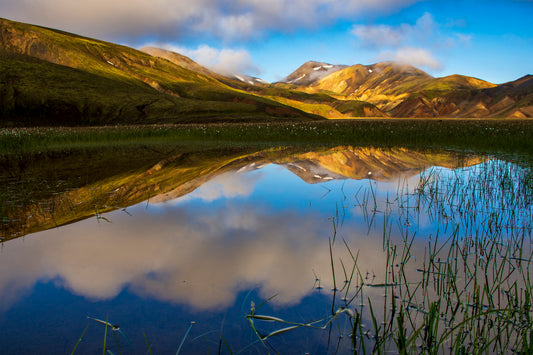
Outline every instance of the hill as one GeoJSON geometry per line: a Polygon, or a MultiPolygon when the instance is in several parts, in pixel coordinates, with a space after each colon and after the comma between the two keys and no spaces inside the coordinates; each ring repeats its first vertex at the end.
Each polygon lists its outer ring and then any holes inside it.
{"type": "MultiPolygon", "coordinates": [[[[154,56],[164,58],[176,64],[197,72],[203,73],[232,88],[243,91],[275,101],[282,104],[296,108],[307,113],[327,118],[341,118],[367,116],[378,117],[384,116],[382,112],[370,103],[350,102],[335,99],[326,93],[319,92],[313,93],[307,93],[299,90],[295,90],[290,86],[284,86],[279,83],[276,85],[271,85],[259,79],[243,75],[234,75],[230,78],[210,71],[202,67],[188,58],[178,53],[158,48],[148,47],[140,49],[143,51],[154,56]]],[[[335,68],[339,69],[340,66],[335,67],[325,63],[308,62],[299,69],[303,72],[309,70],[315,74],[314,80],[317,80],[328,73],[333,72],[335,68]],[[313,68],[321,70],[313,70],[313,68]]],[[[310,74],[307,79],[301,81],[301,84],[309,82],[310,74]]]]}
{"type": "Polygon", "coordinates": [[[27,125],[52,125],[67,124],[82,125],[128,123],[193,122],[268,120],[286,119],[305,120],[318,118],[295,108],[230,87],[192,61],[183,60],[181,65],[131,48],[51,29],[0,19],[0,81],[2,85],[0,90],[1,116],[2,124],[27,125]]]}

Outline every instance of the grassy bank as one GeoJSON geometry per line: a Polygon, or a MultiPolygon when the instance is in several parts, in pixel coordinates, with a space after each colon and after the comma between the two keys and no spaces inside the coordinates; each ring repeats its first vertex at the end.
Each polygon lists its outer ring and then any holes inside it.
{"type": "Polygon", "coordinates": [[[0,154],[16,154],[104,146],[117,146],[163,144],[205,144],[215,146],[247,146],[251,145],[274,146],[278,144],[328,144],[362,146],[445,149],[472,151],[479,153],[494,153],[517,154],[530,156],[533,152],[533,122],[526,120],[467,120],[387,119],[363,119],[335,121],[285,123],[236,124],[129,126],[121,126],[70,128],[6,128],[0,130],[0,154]]]}

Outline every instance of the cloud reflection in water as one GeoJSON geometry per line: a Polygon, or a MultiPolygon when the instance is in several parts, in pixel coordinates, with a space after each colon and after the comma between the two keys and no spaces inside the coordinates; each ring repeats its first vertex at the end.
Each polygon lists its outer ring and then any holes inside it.
{"type": "MultiPolygon", "coordinates": [[[[326,279],[331,269],[327,238],[332,235],[331,216],[312,209],[305,213],[301,211],[276,211],[269,203],[253,201],[253,182],[260,180],[255,176],[226,174],[210,182],[195,192],[196,197],[202,197],[202,201],[187,198],[190,202],[149,205],[145,203],[129,208],[127,214],[119,210],[104,216],[112,223],[91,219],[32,235],[7,243],[1,260],[0,291],[4,303],[11,304],[22,291],[31,289],[38,281],[54,280],[73,292],[91,299],[111,299],[126,288],[140,295],[174,303],[183,303],[202,310],[231,305],[239,291],[257,287],[265,298],[278,293],[274,303],[287,305],[296,303],[312,290],[314,270],[326,279]],[[222,199],[222,196],[243,197],[242,200],[222,199]],[[220,204],[209,203],[217,197],[220,204]],[[232,178],[241,188],[231,185],[232,178]]],[[[322,190],[319,185],[307,188],[322,190]]],[[[376,250],[381,241],[375,239],[376,250]]]]}

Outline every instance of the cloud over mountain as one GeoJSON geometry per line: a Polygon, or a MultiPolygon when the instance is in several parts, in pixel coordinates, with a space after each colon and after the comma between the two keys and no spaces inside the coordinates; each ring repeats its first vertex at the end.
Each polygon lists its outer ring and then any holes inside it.
{"type": "Polygon", "coordinates": [[[424,67],[439,70],[442,68],[442,63],[437,59],[428,51],[424,49],[412,47],[403,47],[394,52],[383,52],[378,56],[378,60],[385,61],[389,60],[401,63],[408,64],[419,67],[424,67]]]}
{"type": "MultiPolygon", "coordinates": [[[[437,70],[442,69],[442,63],[435,57],[434,52],[440,52],[459,45],[468,45],[472,38],[471,35],[460,33],[445,33],[440,30],[443,26],[435,21],[433,15],[426,12],[413,24],[403,23],[397,26],[383,25],[363,25],[357,24],[353,26],[351,32],[358,40],[359,45],[363,48],[378,51],[376,58],[378,60],[392,60],[437,70]]],[[[458,25],[450,24],[446,24],[445,27],[459,27],[458,25]]]]}

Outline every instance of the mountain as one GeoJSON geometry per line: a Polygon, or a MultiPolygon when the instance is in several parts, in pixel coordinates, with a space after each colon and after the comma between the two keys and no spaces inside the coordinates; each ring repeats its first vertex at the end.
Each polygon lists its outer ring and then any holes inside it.
{"type": "Polygon", "coordinates": [[[345,65],[334,65],[327,63],[311,61],[308,61],[301,66],[295,71],[285,78],[282,82],[302,86],[308,86],[313,84],[323,78],[333,73],[346,67],[345,65]]]}
{"type": "MultiPolygon", "coordinates": [[[[439,78],[435,78],[421,70],[409,65],[391,62],[384,62],[371,65],[338,66],[337,70],[309,83],[300,82],[289,85],[290,80],[276,85],[310,93],[326,93],[339,101],[331,106],[341,107],[347,103],[357,102],[375,106],[374,112],[381,112],[384,116],[395,117],[508,117],[520,118],[533,117],[531,76],[527,76],[516,81],[500,85],[496,85],[480,79],[461,75],[455,75],[439,78]]],[[[308,62],[287,77],[294,78],[303,75],[302,67],[308,69],[320,63],[308,62]]]]}
{"type": "Polygon", "coordinates": [[[367,117],[500,117],[523,118],[533,117],[533,88],[531,75],[512,82],[497,85],[472,77],[458,75],[436,78],[413,66],[391,62],[385,62],[368,65],[336,65],[313,61],[306,62],[281,82],[270,84],[258,78],[238,74],[226,76],[211,71],[183,55],[162,49],[150,47],[139,50],[53,29],[0,19],[0,125],[83,125],[212,122],[242,122],[367,117]]]}
{"type": "MultiPolygon", "coordinates": [[[[421,70],[409,65],[390,62],[383,62],[370,65],[364,65],[358,64],[338,70],[306,86],[301,86],[297,89],[310,93],[325,92],[341,101],[348,102],[363,102],[374,105],[378,110],[391,117],[488,117],[501,116],[508,117],[507,111],[511,111],[520,99],[510,100],[504,96],[497,97],[491,93],[509,91],[510,84],[504,84],[505,88],[500,88],[496,85],[476,78],[459,75],[453,75],[441,78],[435,78],[421,70]]],[[[526,89],[521,91],[523,96],[532,90],[525,85],[526,89]]],[[[523,113],[523,117],[529,117],[527,107],[523,113]]]]}
{"type": "Polygon", "coordinates": [[[306,120],[319,118],[302,111],[230,86],[208,71],[182,55],[180,64],[130,48],[57,30],[0,19],[0,81],[2,85],[0,91],[0,120],[2,124],[29,125],[55,125],[68,124],[83,125],[129,123],[193,122],[275,120],[281,119],[306,120]]]}
{"type": "MultiPolygon", "coordinates": [[[[530,75],[512,82],[483,88],[478,87],[470,88],[449,89],[440,91],[422,91],[411,95],[394,109],[395,116],[408,117],[417,114],[422,117],[470,117],[479,118],[490,117],[513,118],[533,118],[533,87],[530,75]]],[[[457,77],[466,78],[458,76],[446,77],[453,78],[457,77]]]]}
{"type": "Polygon", "coordinates": [[[519,79],[488,89],[482,91],[482,94],[487,96],[483,98],[490,110],[495,112],[499,115],[506,117],[519,118],[529,118],[533,117],[533,75],[527,75],[519,79]]]}
{"type": "Polygon", "coordinates": [[[166,50],[161,48],[151,47],[142,47],[140,51],[150,55],[150,56],[164,58],[177,65],[188,70],[206,75],[212,77],[218,77],[219,75],[211,71],[195,62],[191,59],[185,56],[178,53],[166,50]]]}
{"type": "MultiPolygon", "coordinates": [[[[243,91],[275,101],[281,104],[293,107],[310,114],[328,118],[342,118],[358,116],[365,116],[380,117],[384,116],[379,110],[372,105],[367,103],[362,104],[353,102],[348,104],[344,101],[340,101],[324,93],[307,93],[278,85],[271,85],[260,79],[246,75],[236,74],[229,77],[214,73],[192,61],[192,60],[180,54],[159,48],[145,47],[140,50],[154,56],[166,59],[177,65],[181,66],[194,71],[203,73],[232,88],[243,91]]],[[[313,71],[320,63],[310,62],[306,65],[302,66],[313,71]]],[[[316,70],[330,72],[328,69],[329,64],[322,63],[320,64],[327,69],[316,70]]]]}
{"type": "Polygon", "coordinates": [[[247,85],[267,85],[268,83],[258,78],[253,77],[241,74],[236,74],[229,76],[225,76],[214,72],[200,65],[189,58],[178,53],[160,48],[150,47],[144,47],[139,50],[152,56],[166,59],[179,66],[194,72],[201,73],[207,76],[214,78],[218,81],[232,87],[236,87],[243,89],[247,88],[239,83],[241,82],[247,85]]]}

